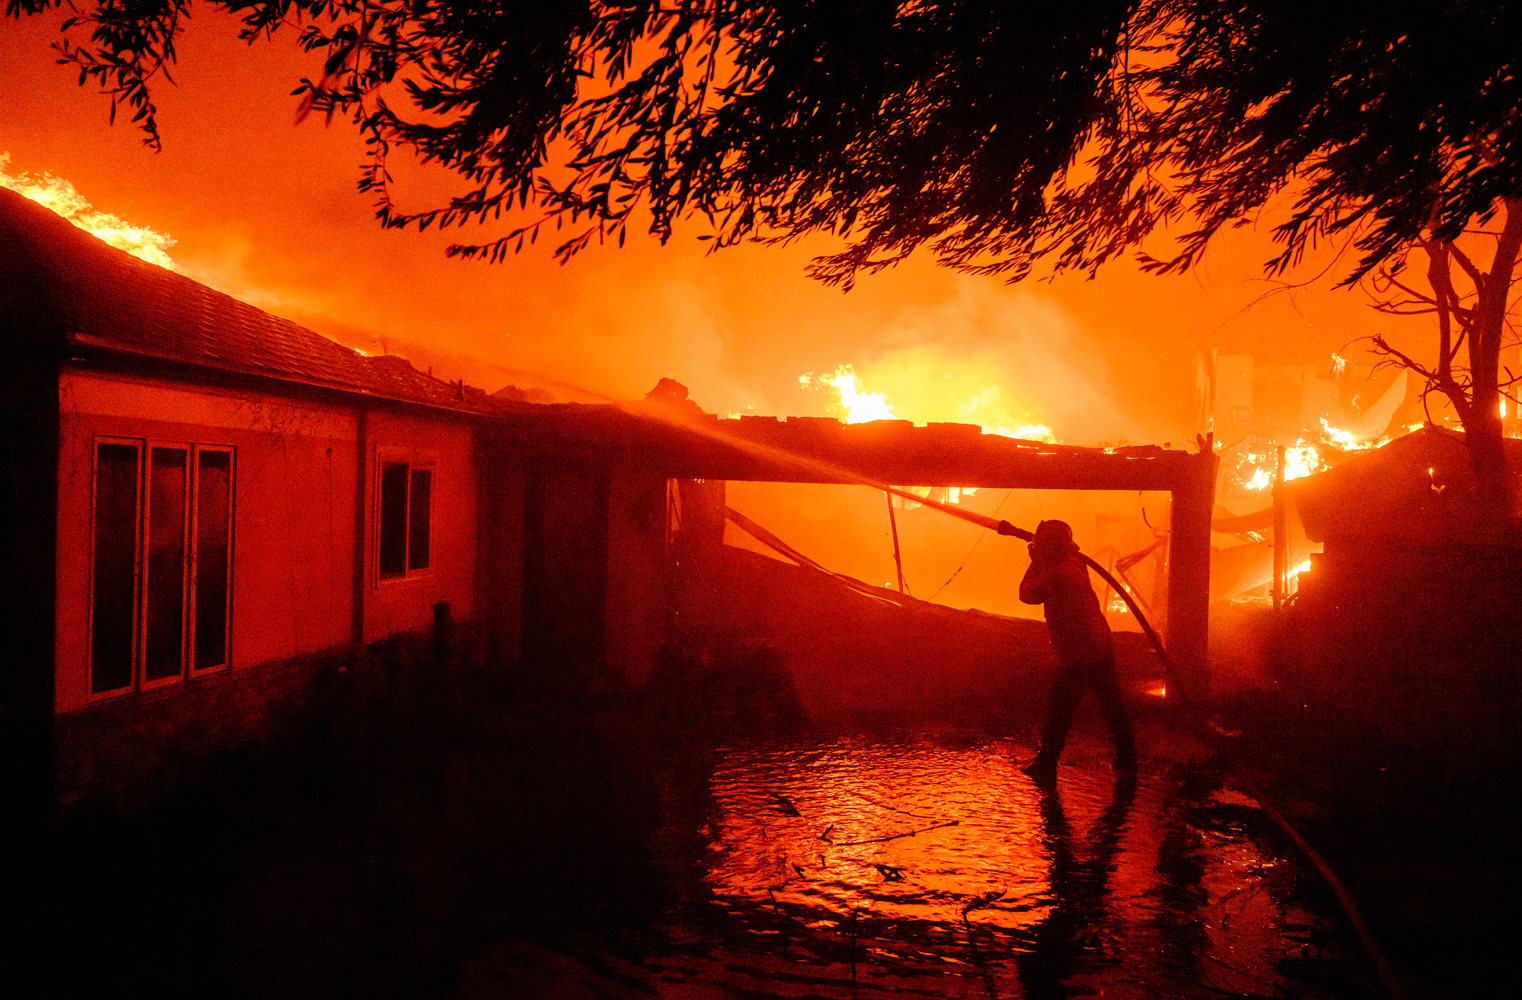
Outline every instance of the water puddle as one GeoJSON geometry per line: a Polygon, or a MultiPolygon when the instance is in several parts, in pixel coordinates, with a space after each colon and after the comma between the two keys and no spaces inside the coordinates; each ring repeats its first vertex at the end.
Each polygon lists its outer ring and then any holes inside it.
{"type": "Polygon", "coordinates": [[[1250,797],[1232,788],[1227,777],[1187,760],[1155,762],[1134,779],[1116,779],[1102,745],[1071,747],[1054,792],[1038,789],[1017,767],[1030,751],[987,736],[863,736],[735,743],[691,764],[699,773],[668,783],[667,819],[653,838],[674,899],[657,925],[613,939],[590,937],[555,946],[502,946],[478,964],[475,993],[539,989],[561,996],[804,996],[1063,997],[1087,994],[1183,997],[1338,997],[1372,995],[1372,985],[1330,899],[1250,797]]]}

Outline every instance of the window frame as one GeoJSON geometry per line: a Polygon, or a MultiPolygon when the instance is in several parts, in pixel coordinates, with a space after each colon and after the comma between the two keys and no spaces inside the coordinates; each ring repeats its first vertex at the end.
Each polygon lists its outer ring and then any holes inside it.
{"type": "Polygon", "coordinates": [[[233,662],[232,626],[236,535],[237,447],[230,444],[99,434],[92,439],[89,570],[87,590],[88,624],[86,635],[85,684],[91,702],[151,691],[231,669],[233,662]],[[136,478],[132,540],[132,593],[129,683],[124,686],[95,691],[95,631],[98,558],[100,445],[130,446],[136,452],[136,478]],[[152,507],[152,455],[155,448],[184,451],[186,475],[181,500],[184,509],[181,537],[182,572],[179,589],[179,671],[150,681],[147,677],[148,609],[152,507]],[[200,457],[204,452],[228,455],[225,609],[223,624],[222,662],[204,668],[195,664],[197,580],[199,556],[200,457]]]}
{"type": "Polygon", "coordinates": [[[434,577],[437,562],[436,525],[438,465],[436,456],[430,452],[390,447],[377,447],[375,453],[375,471],[373,476],[372,533],[370,552],[372,561],[371,584],[374,589],[388,588],[434,577]],[[402,555],[402,572],[382,572],[381,555],[386,525],[382,484],[387,466],[402,466],[404,487],[403,520],[401,527],[402,555]],[[428,566],[411,568],[413,516],[413,476],[418,470],[429,473],[429,493],[427,543],[429,554],[428,566]]]}
{"type": "Polygon", "coordinates": [[[193,447],[191,443],[148,439],[145,443],[142,461],[144,472],[140,482],[139,517],[141,526],[138,539],[138,640],[134,673],[138,690],[148,691],[172,685],[186,679],[188,669],[187,634],[189,627],[188,605],[189,596],[187,584],[193,557],[190,544],[190,532],[193,468],[193,447]],[[179,671],[151,681],[146,677],[149,633],[147,618],[150,608],[150,589],[153,585],[150,544],[154,527],[151,501],[153,485],[153,451],[157,449],[183,451],[185,458],[185,480],[181,490],[182,520],[180,529],[179,634],[179,671]]]}
{"type": "Polygon", "coordinates": [[[97,434],[92,441],[91,501],[90,510],[91,531],[89,555],[89,583],[87,590],[88,623],[86,633],[86,687],[92,700],[116,697],[136,690],[139,670],[138,646],[141,641],[141,609],[140,602],[142,581],[141,542],[143,531],[143,499],[146,446],[144,439],[97,434]],[[129,667],[128,684],[99,691],[94,690],[95,669],[97,561],[99,549],[98,524],[100,465],[100,448],[102,444],[130,446],[136,451],[134,499],[132,577],[132,604],[128,645],[129,667]]]}
{"type": "Polygon", "coordinates": [[[237,475],[236,446],[196,443],[191,458],[191,478],[189,532],[192,544],[188,551],[185,658],[188,676],[192,678],[230,669],[232,662],[233,570],[235,564],[237,475]],[[223,655],[221,663],[199,668],[196,661],[199,601],[198,581],[200,565],[200,482],[199,478],[200,456],[208,452],[228,455],[228,487],[226,537],[226,576],[223,619],[223,655]]]}

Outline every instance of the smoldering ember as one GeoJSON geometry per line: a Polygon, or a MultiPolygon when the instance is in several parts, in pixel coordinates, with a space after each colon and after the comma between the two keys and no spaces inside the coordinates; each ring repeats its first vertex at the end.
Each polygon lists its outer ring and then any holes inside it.
{"type": "Polygon", "coordinates": [[[1086,3],[1018,15],[971,3],[550,5],[217,2],[134,7],[18,0],[0,37],[0,293],[6,526],[0,825],[8,855],[0,970],[15,996],[380,997],[1471,997],[1522,991],[1511,945],[1522,793],[1522,445],[1514,287],[1522,241],[1516,42],[1522,11],[1497,2],[1307,11],[1260,3],[1086,3]]]}

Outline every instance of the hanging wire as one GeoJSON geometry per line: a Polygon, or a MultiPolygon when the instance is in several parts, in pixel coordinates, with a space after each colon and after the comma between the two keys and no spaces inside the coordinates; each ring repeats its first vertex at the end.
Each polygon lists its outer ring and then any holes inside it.
{"type": "Polygon", "coordinates": [[[1141,516],[1144,523],[1148,529],[1156,533],[1156,529],[1151,525],[1148,517],[1144,499],[1144,491],[1138,491],[1138,500],[1141,516]]]}
{"type": "MultiPolygon", "coordinates": [[[[962,562],[946,581],[927,600],[932,601],[957,577],[975,552],[987,533],[981,531],[975,540],[974,544],[962,562]]],[[[995,518],[1015,490],[1010,489],[992,514],[995,518]]]]}

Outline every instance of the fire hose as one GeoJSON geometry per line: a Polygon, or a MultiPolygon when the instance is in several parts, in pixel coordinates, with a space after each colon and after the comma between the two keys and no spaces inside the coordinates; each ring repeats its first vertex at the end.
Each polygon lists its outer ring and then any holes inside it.
{"type": "MultiPolygon", "coordinates": [[[[1404,1000],[1404,991],[1351,895],[1326,861],[1269,801],[1262,789],[1252,789],[1265,813],[1297,846],[1330,887],[1372,964],[1378,979],[1392,1000],[1404,1000]]],[[[1084,562],[1112,587],[1123,599],[1136,618],[1162,662],[1170,689],[1178,694],[1180,703],[1193,718],[1215,735],[1228,738],[1238,737],[1241,731],[1224,729],[1212,719],[1189,697],[1186,689],[1179,683],[1175,666],[1154,629],[1128,591],[1107,570],[1089,556],[1080,552],[1084,562]]],[[[882,486],[887,492],[930,507],[1000,534],[1031,542],[1034,533],[1000,520],[923,497],[896,487],[882,486]]]]}
{"type": "MultiPolygon", "coordinates": [[[[1363,918],[1353,898],[1325,860],[1269,801],[1262,789],[1252,789],[1265,813],[1297,846],[1330,887],[1372,964],[1378,979],[1392,1000],[1404,1000],[1404,990],[1363,918]]],[[[1239,736],[1241,731],[1224,729],[1212,719],[1189,696],[1186,689],[1179,683],[1176,668],[1156,632],[1128,591],[1108,571],[1089,556],[1080,552],[1084,562],[1112,587],[1123,599],[1136,618],[1162,662],[1170,689],[1178,694],[1180,703],[1192,717],[1216,736],[1231,738],[1239,736]]],[[[1010,523],[929,499],[896,487],[880,486],[889,493],[922,504],[1000,534],[1031,542],[1035,534],[1010,523]]]]}
{"type": "MultiPolygon", "coordinates": [[[[1230,738],[1240,735],[1239,731],[1225,729],[1208,716],[1200,705],[1191,698],[1188,691],[1180,681],[1176,667],[1155,630],[1129,591],[1104,567],[1088,555],[1080,552],[1080,558],[1119,594],[1142,627],[1143,631],[1162,662],[1170,692],[1175,692],[1182,707],[1215,735],[1230,738]]],[[[881,486],[886,492],[917,503],[931,507],[941,512],[1006,536],[1012,536],[1028,542],[1034,538],[1034,533],[1018,527],[1005,520],[999,520],[958,507],[930,499],[897,487],[881,486]]]]}

